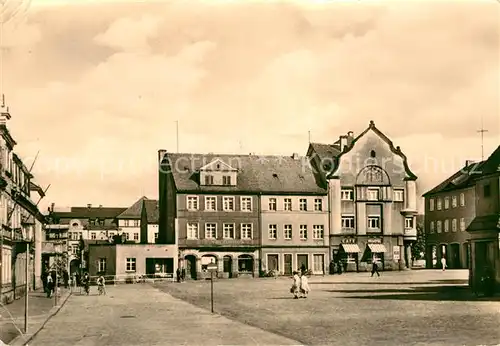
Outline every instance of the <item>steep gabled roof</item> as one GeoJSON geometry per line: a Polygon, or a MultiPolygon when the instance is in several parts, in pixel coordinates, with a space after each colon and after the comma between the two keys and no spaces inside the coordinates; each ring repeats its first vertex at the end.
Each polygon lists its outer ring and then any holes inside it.
{"type": "Polygon", "coordinates": [[[425,197],[438,193],[460,189],[462,189],[472,185],[475,179],[480,176],[480,172],[485,161],[474,163],[465,166],[455,173],[433,188],[422,195],[425,197]]]}
{"type": "Polygon", "coordinates": [[[484,163],[481,168],[481,176],[483,176],[493,174],[500,174],[500,146],[498,146],[496,150],[492,153],[484,163]]]}
{"type": "Polygon", "coordinates": [[[144,206],[146,210],[146,212],[148,224],[158,224],[159,220],[159,201],[157,200],[153,200],[147,199],[145,200],[144,201],[144,206]]]}
{"type": "Polygon", "coordinates": [[[145,200],[147,200],[147,196],[143,196],[138,200],[131,206],[125,210],[120,214],[116,217],[119,219],[140,219],[141,217],[141,213],[144,199],[145,200]]]}
{"type": "Polygon", "coordinates": [[[288,156],[225,155],[203,154],[194,154],[188,153],[180,154],[166,153],[162,161],[162,165],[168,163],[178,192],[187,192],[191,193],[206,192],[249,193],[272,194],[282,193],[295,194],[314,194],[323,195],[327,193],[326,187],[322,187],[312,169],[307,158],[301,157],[296,158],[288,156]],[[199,168],[218,159],[238,170],[236,186],[199,185],[199,168]]]}

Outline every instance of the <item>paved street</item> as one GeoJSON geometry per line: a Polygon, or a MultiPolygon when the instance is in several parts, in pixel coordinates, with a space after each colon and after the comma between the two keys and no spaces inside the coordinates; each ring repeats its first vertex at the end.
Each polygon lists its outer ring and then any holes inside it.
{"type": "Polygon", "coordinates": [[[310,278],[312,293],[308,299],[292,300],[289,292],[290,280],[286,278],[220,280],[215,283],[215,310],[224,316],[210,314],[209,281],[158,284],[156,289],[148,284],[124,285],[108,288],[108,296],[72,296],[61,310],[36,337],[30,345],[187,345],[272,345],[302,344],[313,345],[425,345],[473,345],[498,343],[500,332],[498,328],[500,301],[496,298],[486,300],[473,297],[466,287],[467,271],[422,271],[383,273],[381,277],[370,278],[368,274],[347,274],[340,276],[310,278]],[[170,294],[185,299],[194,305],[173,298],[170,294]]]}

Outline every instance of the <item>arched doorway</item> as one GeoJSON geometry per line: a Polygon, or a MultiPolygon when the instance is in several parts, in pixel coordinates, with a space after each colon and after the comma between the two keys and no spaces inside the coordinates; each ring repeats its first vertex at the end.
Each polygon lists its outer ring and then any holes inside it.
{"type": "Polygon", "coordinates": [[[184,259],[185,259],[186,270],[186,274],[192,279],[196,279],[197,277],[196,261],[196,257],[193,255],[186,255],[184,259]]]}
{"type": "Polygon", "coordinates": [[[241,275],[252,275],[253,277],[254,260],[253,256],[249,255],[240,255],[238,258],[238,273],[241,275]]]}
{"type": "Polygon", "coordinates": [[[69,268],[70,270],[70,275],[79,271],[79,260],[75,259],[71,260],[69,268]]]}
{"type": "Polygon", "coordinates": [[[231,278],[232,276],[232,257],[227,255],[223,257],[223,271],[228,278],[231,278]]]}
{"type": "Polygon", "coordinates": [[[461,268],[460,257],[460,245],[455,243],[456,244],[450,244],[450,268],[453,269],[459,269],[461,268]]]}

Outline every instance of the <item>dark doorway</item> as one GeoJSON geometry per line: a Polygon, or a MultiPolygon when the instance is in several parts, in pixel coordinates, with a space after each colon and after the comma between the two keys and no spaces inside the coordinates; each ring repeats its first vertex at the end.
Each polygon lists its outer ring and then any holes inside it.
{"type": "Polygon", "coordinates": [[[469,243],[465,243],[462,245],[464,257],[464,261],[465,267],[463,268],[470,268],[470,247],[469,243]]]}
{"type": "Polygon", "coordinates": [[[238,258],[238,272],[241,274],[253,274],[254,261],[252,256],[248,255],[240,255],[238,258]]]}
{"type": "Polygon", "coordinates": [[[304,267],[306,271],[307,270],[309,269],[308,262],[308,255],[304,254],[299,254],[301,255],[297,255],[297,262],[298,270],[302,270],[304,267]]]}
{"type": "Polygon", "coordinates": [[[197,278],[196,257],[192,255],[187,255],[186,257],[185,255],[186,271],[188,275],[189,275],[191,279],[195,279],[197,278]]]}
{"type": "Polygon", "coordinates": [[[224,256],[223,259],[223,271],[224,273],[228,273],[228,277],[231,278],[232,272],[232,257],[230,256],[224,256]]]}
{"type": "Polygon", "coordinates": [[[267,257],[267,270],[269,271],[273,270],[274,271],[279,271],[279,256],[276,254],[268,254],[267,257]]]}
{"type": "Polygon", "coordinates": [[[70,263],[70,275],[79,271],[79,260],[75,259],[72,259],[70,263]]]}
{"type": "Polygon", "coordinates": [[[159,277],[157,278],[173,277],[173,258],[146,258],[146,274],[148,278],[159,277]]]}
{"type": "Polygon", "coordinates": [[[460,259],[460,245],[458,244],[451,244],[450,247],[450,257],[451,262],[450,264],[450,268],[455,269],[459,269],[461,268],[460,259]]]}
{"type": "Polygon", "coordinates": [[[293,271],[292,258],[292,254],[284,254],[284,274],[287,275],[291,275],[293,271]]]}

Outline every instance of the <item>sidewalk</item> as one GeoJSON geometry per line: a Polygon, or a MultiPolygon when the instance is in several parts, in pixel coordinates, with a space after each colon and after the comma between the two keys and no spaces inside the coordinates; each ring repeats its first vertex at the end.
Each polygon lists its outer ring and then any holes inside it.
{"type": "Polygon", "coordinates": [[[50,300],[42,290],[33,291],[29,293],[28,308],[28,334],[25,338],[22,334],[24,330],[25,300],[24,297],[4,306],[0,306],[0,341],[8,345],[17,338],[17,342],[22,341],[40,329],[50,316],[61,307],[69,296],[69,291],[61,287],[61,296],[58,298],[57,307],[55,307],[55,300],[53,296],[50,300]]]}

